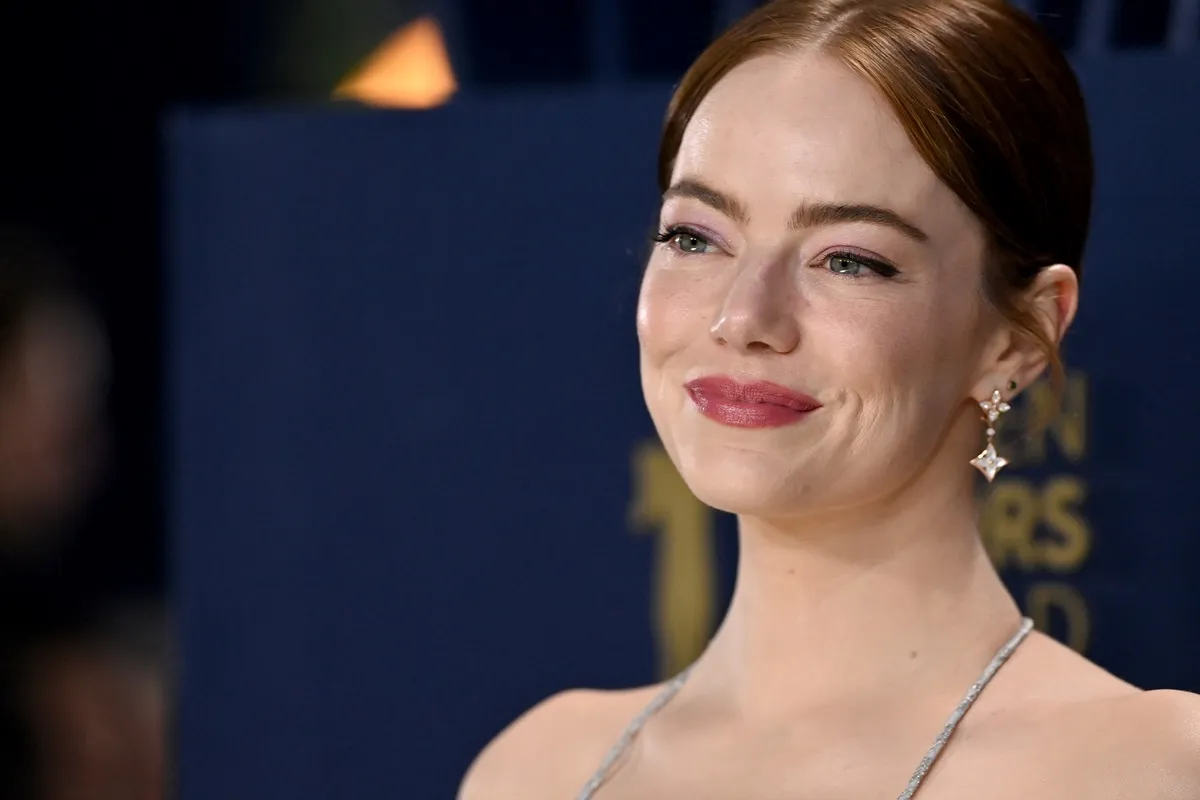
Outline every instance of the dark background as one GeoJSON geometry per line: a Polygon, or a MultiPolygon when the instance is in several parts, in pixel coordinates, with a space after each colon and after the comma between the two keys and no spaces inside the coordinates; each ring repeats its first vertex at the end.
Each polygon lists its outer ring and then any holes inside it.
{"type": "MultiPolygon", "coordinates": [[[[241,109],[180,114],[171,127],[170,350],[172,586],[183,658],[178,687],[181,797],[447,797],[477,749],[522,710],[563,687],[643,685],[663,674],[652,609],[675,537],[666,523],[632,524],[635,497],[655,494],[634,465],[654,435],[637,388],[633,306],[654,198],[655,139],[671,83],[658,70],[681,71],[719,13],[627,17],[612,5],[538,16],[449,27],[468,42],[463,93],[445,108],[416,112],[241,109]],[[550,374],[555,402],[530,404],[528,386],[540,392],[550,374]]],[[[1194,521],[1200,514],[1189,462],[1200,438],[1180,400],[1195,394],[1200,354],[1188,347],[1196,316],[1185,301],[1197,293],[1198,127],[1199,55],[1126,47],[1082,16],[1053,18],[1063,35],[1078,34],[1074,57],[1092,109],[1099,179],[1080,318],[1067,341],[1067,366],[1087,387],[1086,402],[1067,404],[1088,431],[1081,453],[1048,436],[1047,456],[1009,467],[993,487],[1041,505],[1017,545],[993,523],[1018,516],[983,500],[981,528],[1021,606],[1055,635],[1079,636],[1097,663],[1144,687],[1200,688],[1194,521]],[[1067,550],[1070,514],[1087,523],[1088,548],[1066,567],[1046,557],[1067,550]],[[1074,485],[1080,494],[1056,505],[1051,495],[1074,485]],[[1061,598],[1051,614],[1038,611],[1049,592],[1061,598]],[[1084,606],[1083,623],[1061,597],[1084,606]]],[[[735,553],[729,518],[713,520],[719,600],[727,599],[735,553]]]]}
{"type": "MultiPolygon", "coordinates": [[[[550,88],[624,88],[642,84],[656,93],[678,77],[719,28],[753,3],[749,0],[445,0],[294,0],[66,3],[49,0],[10,0],[0,6],[0,76],[4,87],[0,136],[0,222],[39,229],[63,249],[82,276],[107,325],[114,359],[109,412],[116,439],[112,477],[85,524],[48,566],[51,590],[82,606],[131,597],[165,598],[168,594],[167,510],[173,505],[167,418],[166,273],[169,256],[168,166],[163,121],[181,109],[251,109],[267,106],[323,106],[338,79],[397,28],[421,13],[434,12],[445,29],[463,100],[536,93],[550,88]],[[297,52],[294,21],[303,12],[336,20],[301,37],[299,52],[313,55],[303,76],[289,73],[285,41],[297,52]]],[[[1077,61],[1119,60],[1135,53],[1198,50],[1200,14],[1183,17],[1188,0],[1112,0],[1105,4],[1074,0],[1029,0],[1024,3],[1077,61]]],[[[580,674],[550,665],[546,684],[580,674]]],[[[509,694],[503,701],[515,707],[535,698],[509,694]]],[[[379,737],[380,759],[396,737],[379,737]]],[[[249,588],[255,579],[250,561],[242,569],[249,588]]],[[[495,720],[473,722],[476,737],[495,720]]],[[[1150,461],[1138,468],[1152,476],[1156,464],[1150,461]]],[[[1159,639],[1157,647],[1170,648],[1174,639],[1159,639]]]]}
{"type": "MultiPolygon", "coordinates": [[[[0,74],[4,80],[3,146],[0,150],[0,219],[32,225],[56,240],[83,273],[107,321],[115,358],[111,409],[117,436],[117,477],[101,509],[91,519],[97,533],[82,537],[62,566],[72,585],[104,591],[161,592],[163,588],[162,367],[162,158],[160,124],[165,112],[183,106],[215,106],[322,100],[318,94],[284,96],[269,83],[272,50],[297,3],[118,0],[104,4],[10,0],[0,10],[0,74]]],[[[376,39],[423,10],[440,11],[448,22],[458,80],[466,92],[530,86],[657,81],[677,77],[737,4],[705,0],[507,0],[462,0],[456,3],[377,2],[373,11],[376,39]]],[[[1167,47],[1171,0],[1119,1],[1103,35],[1106,50],[1167,47]]],[[[1040,0],[1032,5],[1048,29],[1069,49],[1079,47],[1086,16],[1083,0],[1040,0]]],[[[344,68],[375,45],[369,25],[345,51],[344,68]]],[[[361,4],[349,0],[341,5],[349,18],[361,4]]]]}

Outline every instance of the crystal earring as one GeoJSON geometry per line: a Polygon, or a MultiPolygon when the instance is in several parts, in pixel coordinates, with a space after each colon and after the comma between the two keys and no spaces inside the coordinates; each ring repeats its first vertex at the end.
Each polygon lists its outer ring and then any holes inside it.
{"type": "Polygon", "coordinates": [[[1002,414],[1011,410],[1011,406],[1003,400],[1000,390],[993,390],[991,398],[979,402],[979,406],[983,410],[987,424],[987,443],[985,449],[969,463],[975,467],[985,476],[989,483],[993,481],[996,475],[1009,462],[997,453],[994,441],[996,433],[996,422],[1002,414]]]}

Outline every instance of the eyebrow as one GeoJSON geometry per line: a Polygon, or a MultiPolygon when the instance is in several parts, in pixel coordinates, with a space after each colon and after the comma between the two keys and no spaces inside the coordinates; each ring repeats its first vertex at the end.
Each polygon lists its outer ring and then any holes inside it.
{"type": "MultiPolygon", "coordinates": [[[[795,209],[789,221],[789,228],[794,230],[842,223],[861,222],[892,228],[909,238],[919,242],[927,242],[929,237],[925,232],[893,210],[868,204],[806,203],[795,209]]],[[[694,199],[714,209],[740,224],[747,224],[749,217],[745,205],[733,197],[694,179],[682,179],[664,191],[663,200],[679,197],[694,199]]]]}

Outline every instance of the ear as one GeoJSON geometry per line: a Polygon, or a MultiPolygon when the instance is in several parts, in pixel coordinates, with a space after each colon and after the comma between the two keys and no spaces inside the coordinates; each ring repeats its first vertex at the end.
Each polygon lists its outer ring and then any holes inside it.
{"type": "MultiPolygon", "coordinates": [[[[989,349],[991,357],[985,361],[981,377],[972,394],[977,400],[989,397],[997,388],[1008,398],[1017,393],[1010,389],[1012,381],[1017,384],[1018,390],[1027,387],[1041,376],[1050,361],[1039,340],[1016,326],[1009,324],[1001,327],[989,349]]],[[[1056,345],[1060,344],[1077,311],[1079,290],[1078,278],[1074,270],[1068,266],[1057,264],[1041,270],[1020,301],[1023,307],[1030,312],[1030,322],[1034,324],[1046,340],[1056,345]]]]}

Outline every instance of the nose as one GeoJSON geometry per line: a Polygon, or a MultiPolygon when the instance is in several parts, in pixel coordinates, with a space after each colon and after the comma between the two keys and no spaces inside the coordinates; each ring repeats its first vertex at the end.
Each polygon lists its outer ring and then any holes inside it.
{"type": "Polygon", "coordinates": [[[744,352],[766,352],[789,353],[800,343],[800,328],[796,313],[800,299],[790,283],[786,264],[765,264],[759,267],[743,268],[735,278],[726,295],[718,315],[709,332],[718,344],[732,347],[744,352]]]}

